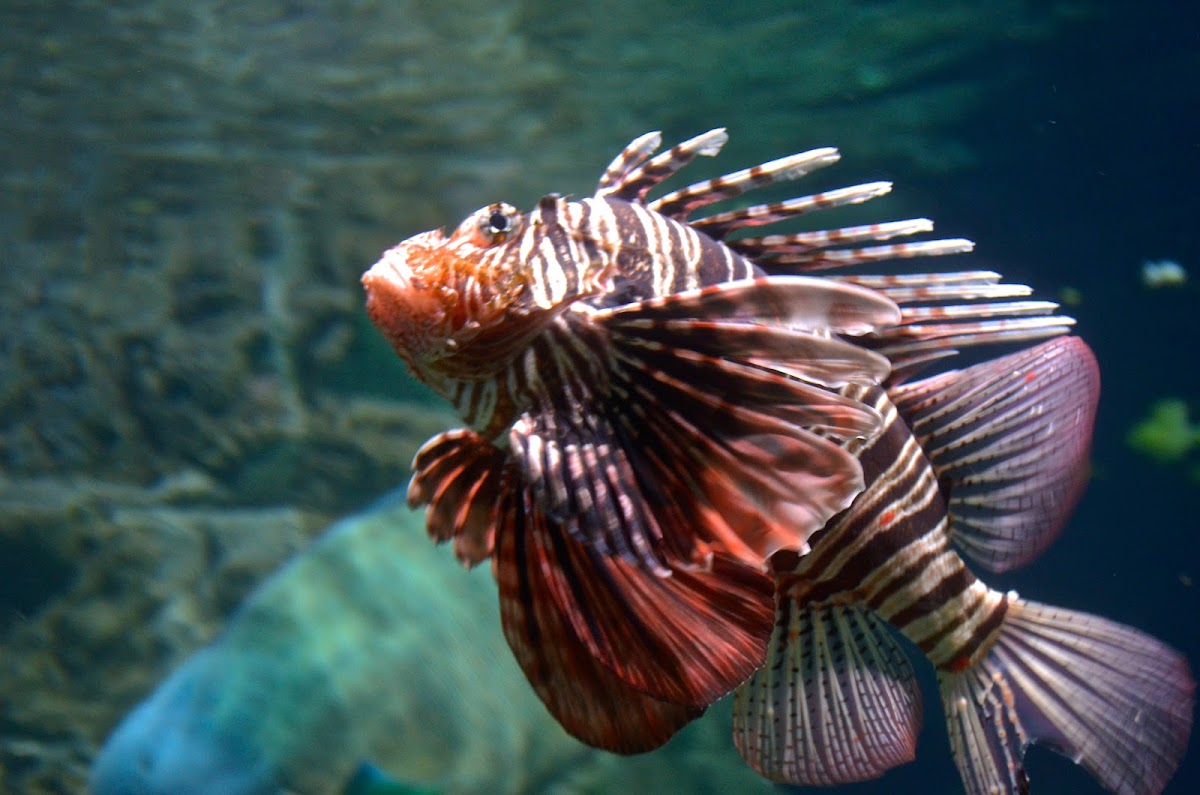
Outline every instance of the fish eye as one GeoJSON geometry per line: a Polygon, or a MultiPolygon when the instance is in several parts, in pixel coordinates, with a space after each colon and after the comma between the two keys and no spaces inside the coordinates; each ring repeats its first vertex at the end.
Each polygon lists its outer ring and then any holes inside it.
{"type": "Polygon", "coordinates": [[[505,203],[496,203],[478,212],[478,227],[482,245],[497,245],[504,242],[512,235],[518,231],[521,224],[521,214],[513,207],[505,203]]]}

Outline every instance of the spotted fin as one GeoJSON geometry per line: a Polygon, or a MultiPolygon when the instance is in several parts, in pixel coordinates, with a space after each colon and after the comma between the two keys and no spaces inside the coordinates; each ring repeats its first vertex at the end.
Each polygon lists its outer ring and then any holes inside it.
{"type": "Polygon", "coordinates": [[[561,527],[544,515],[527,493],[510,499],[503,511],[494,568],[500,591],[502,624],[515,656],[544,703],[570,733],[589,744],[625,754],[647,750],[665,742],[675,731],[737,685],[762,663],[770,630],[771,583],[767,576],[717,557],[708,571],[681,571],[662,577],[616,558],[604,557],[568,537],[561,527]]]}
{"type": "Polygon", "coordinates": [[[1088,346],[1078,337],[1060,337],[1004,357],[889,390],[892,400],[920,442],[934,468],[948,500],[952,541],[962,553],[990,571],[1005,571],[1031,562],[1051,544],[1067,521],[1086,484],[1091,437],[1099,395],[1099,368],[1088,346]]]}
{"type": "Polygon", "coordinates": [[[921,723],[920,692],[908,658],[884,622],[872,611],[857,604],[800,604],[786,595],[780,597],[769,660],[735,695],[733,736],[738,750],[753,768],[770,780],[805,786],[832,786],[876,778],[888,770],[913,759],[921,723]]]}
{"type": "Polygon", "coordinates": [[[1010,595],[1004,624],[986,656],[962,672],[939,672],[939,681],[954,757],[968,794],[1029,793],[1030,785],[1022,763],[1025,749],[1034,743],[1046,746],[1082,765],[1109,791],[1126,795],[1150,795],[1161,792],[1183,757],[1191,726],[1195,687],[1185,659],[1168,646],[1141,632],[1101,618],[1027,602],[1010,595]]]}

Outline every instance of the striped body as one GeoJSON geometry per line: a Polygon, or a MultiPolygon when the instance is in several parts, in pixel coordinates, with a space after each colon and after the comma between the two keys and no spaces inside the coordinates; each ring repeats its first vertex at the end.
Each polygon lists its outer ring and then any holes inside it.
{"type": "Polygon", "coordinates": [[[528,275],[520,304],[545,310],[571,303],[498,373],[483,373],[484,377],[446,378],[433,384],[456,408],[467,424],[489,439],[505,431],[519,415],[535,404],[567,398],[573,384],[602,385],[605,363],[596,359],[603,350],[589,333],[590,317],[594,310],[761,274],[753,263],[693,228],[646,208],[619,199],[587,198],[574,203],[550,196],[540,202],[519,236],[482,254],[484,269],[520,271],[528,275]]]}
{"type": "Polygon", "coordinates": [[[1095,359],[1051,301],[1021,300],[1032,292],[989,271],[813,276],[829,269],[972,250],[966,239],[892,241],[932,230],[927,218],[757,236],[746,230],[882,196],[891,184],[870,183],[692,217],[699,209],[837,162],[836,149],[794,154],[650,198],[648,193],[699,155],[714,156],[728,137],[718,128],[657,154],[658,133],[637,137],[607,166],[593,197],[574,202],[548,195],[526,216],[503,202],[481,208],[447,235],[435,229],[390,248],[363,277],[369,316],[416,377],[452,402],[468,425],[431,438],[415,456],[408,503],[426,507],[427,530],[469,566],[492,559],[505,636],[534,690],[567,731],[587,743],[624,754],[652,749],[735,687],[734,740],[748,763],[773,781],[830,785],[873,778],[913,758],[922,717],[915,673],[887,623],[909,637],[936,665],[954,757],[970,795],[1027,792],[1023,750],[1038,741],[1069,754],[1114,792],[1149,793],[1161,787],[1179,762],[1189,733],[1192,685],[1186,662],[1167,647],[1129,628],[989,590],[960,558],[1001,572],[1031,562],[1054,540],[1082,491],[1099,387],[1095,359]],[[917,371],[966,347],[1040,341],[1038,346],[912,382],[917,371]]]}
{"type": "Polygon", "coordinates": [[[880,411],[884,429],[877,437],[845,443],[862,463],[866,487],[849,508],[812,537],[809,555],[776,554],[776,618],[766,663],[735,695],[734,740],[751,765],[773,780],[821,787],[871,779],[914,758],[922,718],[921,695],[907,654],[886,625],[905,635],[935,665],[953,756],[969,795],[1027,795],[1030,786],[1021,760],[1029,744],[1044,743],[1086,767],[1106,788],[1119,793],[1158,793],[1178,762],[1190,728],[1193,685],[1185,660],[1154,638],[1098,617],[1043,605],[989,589],[968,569],[966,561],[990,571],[1004,571],[1036,557],[1064,524],[1084,482],[1099,385],[1095,359],[1078,338],[1061,337],[1006,356],[910,383],[846,387],[845,392],[880,411]]]}
{"type": "Polygon", "coordinates": [[[707,285],[762,274],[756,266],[716,240],[658,212],[615,198],[586,198],[573,203],[559,199],[543,200],[539,205],[532,225],[537,232],[520,241],[517,260],[532,270],[531,297],[540,306],[551,306],[578,294],[582,273],[604,272],[612,278],[604,292],[586,297],[584,303],[597,308],[663,296],[707,285]]]}
{"type": "Polygon", "coordinates": [[[939,669],[961,670],[984,651],[1005,617],[1007,597],[988,588],[973,575],[950,542],[947,506],[930,461],[883,389],[851,387],[865,402],[876,407],[884,417],[885,429],[876,439],[852,443],[863,465],[867,486],[848,510],[831,521],[828,527],[813,537],[812,552],[800,559],[794,570],[780,574],[779,593],[800,605],[816,607],[824,603],[862,603],[874,610],[922,650],[939,669]]]}
{"type": "Polygon", "coordinates": [[[415,235],[391,248],[363,275],[368,315],[416,377],[452,402],[467,424],[427,441],[414,458],[409,503],[426,507],[427,530],[469,566],[492,558],[507,639],[538,694],[567,730],[586,742],[623,753],[653,748],[761,666],[771,630],[774,600],[765,562],[778,549],[807,550],[807,538],[849,505],[862,486],[861,465],[842,443],[878,432],[878,412],[838,391],[849,383],[879,383],[890,367],[887,357],[851,340],[902,321],[898,304],[882,292],[845,281],[798,275],[768,276],[753,260],[778,247],[796,272],[807,262],[843,264],[966,250],[970,243],[951,240],[845,248],[929,230],[924,219],[761,238],[725,239],[734,231],[881,196],[891,186],[877,182],[689,219],[700,208],[838,161],[835,149],[815,149],[690,185],[650,201],[648,192],[699,155],[714,156],[728,137],[716,129],[655,155],[661,135],[644,135],[627,146],[603,172],[594,197],[573,202],[547,195],[527,215],[502,202],[482,207],[447,235],[439,229],[415,235]]]}

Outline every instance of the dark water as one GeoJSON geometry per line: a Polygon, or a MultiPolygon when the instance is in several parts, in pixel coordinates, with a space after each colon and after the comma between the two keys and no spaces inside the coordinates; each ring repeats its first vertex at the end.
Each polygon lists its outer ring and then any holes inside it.
{"type": "MultiPolygon", "coordinates": [[[[1185,3],[847,3],[681,4],[589,3],[570,11],[532,1],[501,9],[486,3],[191,4],[167,2],[7,4],[0,12],[0,368],[0,716],[0,790],[77,792],[91,752],[122,713],[213,631],[257,579],[325,524],[401,481],[414,444],[444,425],[361,318],[358,276],[383,246],[419,230],[454,224],[469,209],[502,198],[524,207],[544,191],[585,193],[613,151],[636,133],[662,128],[668,141],[724,124],[733,136],[719,166],[736,167],[811,146],[838,144],[846,157],[830,184],[895,179],[897,195],[871,214],[932,216],[943,234],[977,240],[976,263],[1036,288],[1039,297],[1079,296],[1068,309],[1101,362],[1104,383],[1090,488],[1062,539],[1029,569],[988,581],[1031,598],[1100,614],[1152,632],[1200,662],[1200,444],[1180,461],[1163,465],[1131,449],[1125,437],[1158,398],[1182,398],[1200,419],[1200,13],[1185,3]],[[1173,259],[1190,272],[1186,285],[1149,289],[1140,278],[1143,261],[1173,259]],[[278,525],[248,520],[260,549],[229,528],[230,517],[292,510],[278,525]],[[181,522],[177,537],[152,532],[165,510],[181,522]]],[[[916,763],[844,792],[958,792],[934,689],[926,690],[926,726],[916,763]]],[[[1036,792],[1098,792],[1087,776],[1047,750],[1032,750],[1028,765],[1036,792]]],[[[1200,792],[1196,742],[1167,791],[1200,792]]]]}
{"type": "MultiPolygon", "coordinates": [[[[1197,536],[1200,483],[1196,476],[1197,451],[1178,465],[1160,465],[1132,452],[1126,441],[1132,419],[1146,414],[1148,404],[1164,395],[1183,397],[1195,412],[1200,379],[1194,347],[1200,336],[1195,279],[1182,289],[1146,290],[1138,281],[1137,263],[1168,258],[1190,267],[1200,254],[1194,182],[1200,171],[1200,100],[1193,80],[1199,73],[1200,18],[1179,6],[1152,3],[1135,11],[1112,4],[1112,16],[1095,27],[1059,39],[1037,56],[1030,79],[997,97],[964,131],[994,153],[977,172],[948,186],[951,202],[937,217],[967,225],[998,261],[1017,263],[1031,284],[1077,286],[1084,300],[1072,310],[1102,366],[1103,392],[1095,438],[1093,483],[1063,537],[1044,558],[1011,579],[1011,585],[1032,598],[1082,608],[1140,627],[1175,644],[1194,662],[1200,649],[1200,592],[1192,585],[1200,558],[1197,536]]],[[[1029,768],[1035,785],[1051,791],[1088,791],[1089,782],[1047,752],[1033,751],[1029,768]]],[[[1200,784],[1194,739],[1191,751],[1168,791],[1188,792],[1200,784]]]]}

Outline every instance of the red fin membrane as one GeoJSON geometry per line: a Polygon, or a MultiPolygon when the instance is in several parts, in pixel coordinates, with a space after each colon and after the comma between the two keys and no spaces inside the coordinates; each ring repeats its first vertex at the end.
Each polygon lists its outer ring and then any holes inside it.
{"type": "Polygon", "coordinates": [[[458,429],[439,434],[425,443],[415,456],[412,466],[414,472],[408,490],[408,502],[411,507],[427,506],[426,521],[430,537],[439,542],[453,539],[456,556],[466,565],[473,566],[489,557],[493,550],[497,504],[503,483],[504,453],[470,429],[458,429]]]}
{"type": "Polygon", "coordinates": [[[665,743],[673,734],[705,710],[701,708],[656,700],[626,684],[592,655],[559,611],[543,568],[551,564],[526,528],[525,508],[515,499],[509,500],[499,528],[499,548],[493,564],[499,587],[503,630],[515,657],[543,703],[568,733],[585,743],[611,752],[628,754],[649,751],[665,743]]]}
{"type": "Polygon", "coordinates": [[[582,405],[576,412],[543,412],[535,416],[523,415],[510,432],[511,445],[523,479],[538,502],[540,510],[577,540],[585,542],[600,554],[620,556],[658,574],[668,574],[668,558],[692,560],[694,554],[690,536],[679,538],[663,530],[673,525],[661,501],[648,499],[629,455],[637,453],[614,441],[617,437],[606,417],[582,405]]]}
{"type": "Polygon", "coordinates": [[[804,786],[831,786],[872,779],[914,758],[921,721],[920,692],[909,660],[881,618],[862,606],[829,604],[803,606],[781,594],[768,663],[735,693],[733,738],[740,753],[755,770],[771,780],[804,786]]]}
{"type": "Polygon", "coordinates": [[[816,279],[742,280],[596,313],[594,327],[607,333],[605,357],[564,367],[558,403],[522,415],[509,435],[522,476],[548,516],[599,553],[615,555],[661,573],[677,565],[702,565],[709,546],[758,567],[778,548],[805,550],[807,537],[847,505],[862,488],[861,466],[838,442],[877,433],[881,420],[876,411],[821,385],[876,382],[886,375],[887,363],[877,355],[829,337],[830,332],[861,332],[896,318],[894,306],[874,293],[816,279]],[[608,384],[594,384],[596,365],[602,363],[608,384]],[[831,353],[827,363],[806,356],[831,353]]]}
{"type": "MultiPolygon", "coordinates": [[[[764,400],[766,389],[748,382],[734,405],[712,395],[720,368],[696,366],[697,362],[666,362],[649,357],[641,362],[645,366],[614,387],[628,405],[619,422],[626,449],[632,449],[645,503],[650,510],[667,500],[674,507],[665,526],[676,550],[684,544],[673,537],[687,533],[757,568],[778,549],[807,550],[807,538],[851,502],[863,486],[859,463],[835,442],[793,423],[787,415],[815,414],[809,427],[837,433],[828,427],[839,414],[852,429],[842,434],[870,436],[875,432],[876,417],[849,402],[833,401],[802,406],[789,413],[786,402],[771,403],[764,400]],[[693,364],[682,372],[668,372],[673,364],[693,364]],[[705,383],[703,391],[690,387],[705,383]]],[[[779,386],[790,388],[803,385],[774,376],[779,386]]]]}
{"type": "Polygon", "coordinates": [[[703,708],[732,690],[762,664],[771,625],[771,583],[769,577],[716,555],[709,571],[678,571],[662,577],[620,559],[604,556],[575,541],[525,494],[513,497],[519,504],[507,512],[495,564],[500,588],[506,634],[527,675],[553,712],[569,727],[589,720],[581,714],[593,700],[590,696],[575,703],[570,692],[577,677],[613,701],[605,710],[652,710],[661,717],[663,708],[636,699],[622,704],[629,687],[654,699],[703,708]],[[615,685],[604,671],[616,676],[615,685]]]}
{"type": "Polygon", "coordinates": [[[1029,783],[1022,764],[1025,749],[1032,744],[1046,745],[1085,767],[1108,791],[1130,795],[1160,793],[1184,756],[1191,725],[1195,687],[1185,659],[1168,646],[1140,632],[1101,618],[1010,598],[1007,615],[995,643],[984,658],[963,673],[939,672],[939,681],[955,760],[968,795],[1029,792],[1029,783]]]}
{"type": "Polygon", "coordinates": [[[889,390],[895,405],[921,443],[947,495],[953,543],[968,557],[991,571],[1006,571],[1032,561],[1051,544],[1067,521],[1086,484],[1090,443],[1099,393],[1099,372],[1093,354],[1080,338],[1060,337],[1012,355],[889,390]]]}

